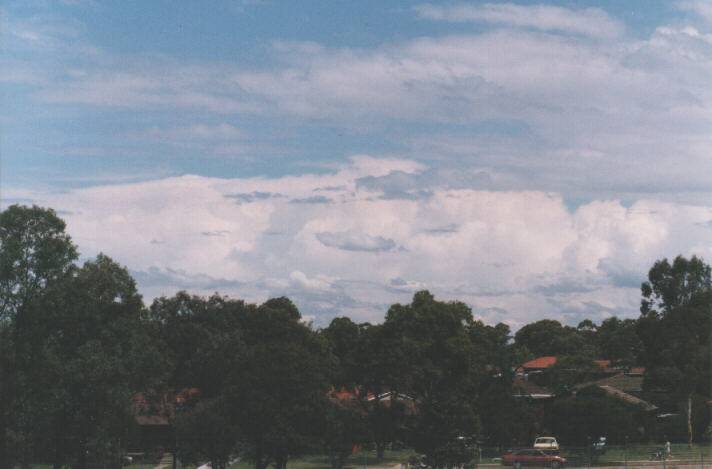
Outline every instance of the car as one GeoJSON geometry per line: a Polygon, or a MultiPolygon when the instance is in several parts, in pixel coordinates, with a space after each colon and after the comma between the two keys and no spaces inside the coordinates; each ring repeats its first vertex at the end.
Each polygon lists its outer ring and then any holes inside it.
{"type": "Polygon", "coordinates": [[[533,448],[537,449],[548,450],[558,450],[559,446],[557,441],[555,437],[544,436],[546,437],[537,437],[534,443],[533,448]]]}
{"type": "Polygon", "coordinates": [[[538,449],[522,449],[504,455],[502,458],[502,465],[511,466],[516,469],[520,469],[523,466],[538,466],[556,468],[566,463],[566,459],[556,455],[546,453],[542,450],[538,449]]]}
{"type": "Polygon", "coordinates": [[[599,440],[593,443],[593,450],[601,454],[605,454],[606,448],[606,442],[607,438],[603,436],[599,438],[599,440]]]}

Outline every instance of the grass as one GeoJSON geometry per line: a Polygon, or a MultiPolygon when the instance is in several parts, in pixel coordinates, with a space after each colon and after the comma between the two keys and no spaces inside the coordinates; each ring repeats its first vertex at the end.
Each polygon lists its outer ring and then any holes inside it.
{"type": "MultiPolygon", "coordinates": [[[[596,457],[595,452],[590,453],[592,465],[622,464],[626,461],[632,463],[643,461],[655,463],[651,459],[651,453],[658,449],[662,449],[665,444],[655,443],[631,445],[627,447],[619,446],[613,446],[607,447],[605,453],[601,454],[596,457]]],[[[685,444],[673,444],[671,447],[671,458],[667,462],[681,462],[685,461],[694,462],[704,459],[706,461],[712,461],[712,446],[708,445],[694,445],[691,449],[685,444]]],[[[586,448],[572,449],[565,448],[561,450],[560,455],[566,458],[571,462],[586,463],[590,454],[586,448]]]]}
{"type": "MultiPolygon", "coordinates": [[[[348,457],[344,467],[355,469],[366,466],[391,466],[401,463],[406,463],[409,457],[416,453],[411,450],[396,450],[394,451],[385,451],[383,459],[378,462],[375,451],[367,451],[357,453],[348,457]]],[[[308,455],[298,458],[290,459],[287,464],[287,469],[330,469],[331,466],[327,455],[308,455]]],[[[232,465],[230,469],[254,469],[254,464],[250,462],[240,461],[232,465]]]]}
{"type": "MultiPolygon", "coordinates": [[[[662,448],[664,444],[658,443],[607,447],[605,453],[599,456],[597,461],[592,461],[592,466],[599,465],[612,465],[621,464],[626,460],[630,463],[643,461],[648,462],[652,451],[657,448],[662,448]]],[[[383,460],[377,461],[375,451],[363,451],[349,456],[345,463],[345,469],[358,469],[365,466],[373,468],[394,465],[407,462],[410,457],[416,454],[413,450],[407,450],[385,451],[383,460]]],[[[695,444],[691,450],[686,444],[671,444],[672,459],[668,461],[668,465],[683,462],[698,462],[703,457],[706,464],[712,461],[712,445],[695,444]]],[[[331,469],[327,455],[309,455],[289,460],[287,464],[287,469],[331,469]]],[[[585,448],[564,448],[558,454],[568,459],[570,464],[586,465],[589,451],[585,448]]],[[[500,465],[502,455],[489,449],[483,449],[483,455],[481,459],[477,458],[477,462],[481,465],[500,465]]],[[[144,463],[131,464],[125,469],[154,469],[158,463],[144,463]]],[[[245,461],[239,461],[232,465],[230,469],[253,469],[255,464],[245,461]]],[[[51,469],[52,465],[40,464],[32,464],[32,469],[51,469]]],[[[196,469],[196,466],[186,466],[181,469],[196,469]]]]}

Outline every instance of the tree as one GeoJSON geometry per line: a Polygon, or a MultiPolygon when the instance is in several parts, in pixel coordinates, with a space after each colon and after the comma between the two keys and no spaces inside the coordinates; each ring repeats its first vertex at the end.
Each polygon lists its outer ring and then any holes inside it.
{"type": "Polygon", "coordinates": [[[388,444],[403,438],[406,415],[412,403],[406,395],[410,381],[409,368],[402,366],[407,361],[400,343],[400,337],[395,328],[388,325],[377,325],[361,324],[357,353],[359,358],[358,379],[360,391],[358,395],[362,410],[366,413],[369,430],[369,440],[375,444],[378,460],[382,459],[388,444]]]}
{"type": "Polygon", "coordinates": [[[25,342],[33,341],[33,348],[24,350],[27,362],[34,368],[27,378],[31,386],[32,408],[40,409],[33,422],[45,441],[51,442],[55,450],[52,455],[56,468],[69,463],[81,469],[103,465],[107,455],[118,451],[118,438],[126,435],[134,420],[131,404],[133,396],[160,377],[164,368],[143,320],[143,304],[134,281],[125,269],[101,253],[95,261],[87,261],[81,269],[75,269],[51,286],[41,300],[33,303],[25,312],[27,326],[19,337],[25,342]]]}
{"type": "Polygon", "coordinates": [[[241,300],[230,299],[216,294],[206,298],[189,294],[183,291],[170,298],[164,297],[155,299],[150,308],[150,319],[156,326],[157,339],[166,345],[165,355],[172,364],[172,370],[165,385],[178,389],[189,387],[199,388],[203,398],[212,398],[220,395],[224,389],[225,381],[241,343],[241,315],[245,314],[245,310],[254,307],[241,300]]]}
{"type": "Polygon", "coordinates": [[[479,388],[486,370],[485,357],[478,355],[472,342],[469,330],[473,323],[471,310],[462,302],[438,302],[427,290],[415,293],[411,305],[394,304],[388,311],[384,326],[392,329],[400,341],[404,357],[401,366],[410,376],[406,391],[416,401],[416,413],[412,416],[408,431],[408,439],[416,451],[424,454],[428,465],[439,467],[467,462],[460,459],[463,453],[459,450],[458,437],[476,435],[481,428],[476,409],[479,388]]]}
{"type": "Polygon", "coordinates": [[[240,328],[243,340],[229,373],[225,394],[227,409],[237,427],[241,438],[248,446],[250,459],[254,460],[256,469],[265,469],[270,462],[278,469],[284,469],[288,458],[302,452],[311,445],[316,438],[321,436],[324,428],[323,415],[330,384],[327,379],[329,375],[326,347],[317,333],[301,322],[301,314],[288,298],[277,298],[269,300],[257,308],[246,308],[240,316],[240,328]]]}
{"type": "MultiPolygon", "coordinates": [[[[9,440],[12,426],[14,435],[18,436],[20,422],[27,421],[25,399],[28,390],[18,388],[24,380],[21,376],[26,370],[17,359],[22,356],[17,350],[25,345],[18,341],[18,320],[27,304],[42,296],[48,285],[65,275],[77,257],[76,249],[65,231],[66,224],[50,209],[12,205],[0,213],[0,326],[4,340],[0,347],[0,469],[11,468],[9,440]]],[[[29,435],[25,434],[19,439],[29,444],[29,435]]]]}
{"type": "Polygon", "coordinates": [[[671,265],[666,258],[656,261],[648,274],[648,281],[642,283],[641,288],[642,297],[640,310],[643,317],[650,315],[657,317],[689,302],[699,292],[709,291],[712,286],[712,268],[694,254],[689,260],[679,254],[671,265]]]}
{"type": "Polygon", "coordinates": [[[476,323],[477,327],[472,328],[472,340],[481,345],[479,353],[487,356],[488,374],[481,387],[478,405],[478,411],[482,421],[483,433],[489,445],[506,446],[530,444],[534,431],[534,415],[527,400],[515,398],[513,388],[514,370],[517,364],[521,363],[517,348],[510,343],[511,333],[509,327],[501,322],[494,327],[476,323]]]}
{"type": "Polygon", "coordinates": [[[77,257],[77,251],[70,238],[65,232],[66,224],[50,209],[46,209],[35,206],[31,208],[17,205],[13,205],[0,213],[0,320],[12,320],[24,303],[40,294],[49,282],[62,276],[71,267],[72,263],[77,257]]]}
{"type": "Polygon", "coordinates": [[[711,344],[712,322],[712,284],[710,280],[710,266],[694,255],[690,260],[678,255],[672,265],[665,259],[656,262],[649,272],[649,281],[642,284],[641,316],[638,321],[637,331],[643,343],[646,365],[645,388],[665,390],[675,398],[681,412],[687,414],[688,430],[688,441],[690,446],[695,436],[701,436],[706,425],[704,418],[693,417],[693,404],[696,394],[708,400],[711,396],[710,387],[712,380],[711,344]],[[702,423],[695,431],[692,424],[696,420],[702,423]]]}
{"type": "Polygon", "coordinates": [[[606,391],[595,386],[591,386],[578,391],[575,396],[555,401],[551,410],[551,423],[553,431],[559,436],[561,444],[584,446],[590,437],[606,436],[609,443],[618,444],[623,444],[627,436],[633,441],[643,441],[647,436],[644,429],[648,426],[648,419],[644,408],[607,395],[606,391]]]}
{"type": "Polygon", "coordinates": [[[586,344],[583,338],[578,334],[576,329],[568,326],[562,326],[558,321],[545,319],[524,326],[517,331],[514,338],[517,347],[528,349],[535,357],[548,356],[569,355],[577,352],[583,349],[586,344]]]}
{"type": "Polygon", "coordinates": [[[353,452],[355,447],[368,439],[368,425],[364,415],[357,409],[345,408],[336,403],[330,403],[325,410],[326,424],[326,430],[324,434],[324,441],[330,464],[333,469],[342,469],[346,460],[353,452]]]}
{"type": "Polygon", "coordinates": [[[197,464],[202,459],[209,459],[211,468],[218,469],[225,469],[232,453],[236,446],[237,437],[237,429],[230,421],[229,416],[224,411],[226,404],[219,398],[201,401],[196,407],[178,415],[175,423],[177,437],[179,441],[178,452],[183,464],[197,464]]]}
{"type": "Polygon", "coordinates": [[[601,325],[596,330],[594,339],[598,346],[600,353],[599,358],[610,360],[614,363],[628,367],[639,363],[643,350],[643,345],[636,331],[637,321],[633,319],[627,319],[621,320],[614,316],[602,321],[601,325]]]}
{"type": "Polygon", "coordinates": [[[549,378],[549,385],[557,395],[572,391],[574,385],[601,378],[603,375],[603,370],[595,361],[588,357],[581,355],[567,355],[558,359],[548,372],[549,378]]]}
{"type": "Polygon", "coordinates": [[[347,317],[337,317],[332,320],[327,328],[320,331],[325,339],[332,354],[338,361],[337,365],[333,367],[334,374],[331,378],[332,384],[337,387],[343,387],[351,389],[360,384],[361,378],[361,366],[363,359],[359,350],[360,330],[359,326],[353,322],[347,317]]]}

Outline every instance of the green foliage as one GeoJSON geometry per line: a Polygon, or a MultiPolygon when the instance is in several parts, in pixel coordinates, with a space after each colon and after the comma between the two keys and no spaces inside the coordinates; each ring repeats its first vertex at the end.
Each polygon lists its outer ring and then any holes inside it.
{"type": "Polygon", "coordinates": [[[12,320],[24,303],[39,296],[48,283],[62,276],[71,266],[77,255],[76,247],[72,244],[69,236],[65,232],[65,223],[50,209],[12,205],[0,213],[0,320],[12,320]]]}
{"type": "Polygon", "coordinates": [[[360,330],[359,326],[346,317],[339,317],[333,319],[327,328],[323,329],[321,333],[327,343],[331,353],[339,362],[331,368],[334,373],[331,377],[331,381],[334,386],[338,388],[344,387],[350,389],[361,384],[363,356],[359,354],[359,348],[360,330]]]}
{"type": "Polygon", "coordinates": [[[141,319],[143,305],[133,280],[126,270],[104,255],[99,255],[95,261],[86,262],[81,269],[75,269],[49,288],[46,295],[26,309],[23,322],[18,324],[18,336],[25,345],[23,356],[29,390],[28,407],[36,410],[31,421],[42,441],[52,442],[47,449],[56,463],[71,463],[80,468],[102,464],[109,452],[116,452],[115,444],[117,436],[124,436],[133,422],[132,399],[135,393],[161,378],[162,362],[141,319]]]}
{"type": "Polygon", "coordinates": [[[263,469],[270,462],[280,467],[285,466],[288,457],[302,453],[323,431],[324,408],[329,387],[326,348],[320,337],[300,320],[299,313],[291,302],[285,298],[267,301],[258,308],[247,308],[239,317],[243,340],[229,372],[225,395],[231,417],[238,426],[241,438],[251,447],[251,454],[257,469],[263,469]]]}
{"type": "Polygon", "coordinates": [[[643,353],[643,345],[637,334],[636,329],[637,321],[632,319],[619,320],[616,316],[605,319],[597,329],[593,340],[597,343],[600,354],[598,358],[611,360],[614,363],[627,367],[640,363],[640,358],[643,353]]]}
{"type": "Polygon", "coordinates": [[[356,409],[345,408],[337,404],[329,404],[326,409],[326,430],[324,434],[324,443],[332,469],[342,469],[346,460],[352,453],[354,448],[368,439],[368,424],[364,415],[356,409]]]}
{"type": "Polygon", "coordinates": [[[178,415],[175,422],[176,434],[178,441],[178,453],[181,460],[184,464],[197,464],[202,460],[209,460],[212,468],[219,469],[224,469],[230,460],[230,456],[235,448],[237,439],[237,429],[230,421],[224,410],[227,405],[219,399],[209,399],[198,403],[196,407],[178,415]]]}
{"type": "Polygon", "coordinates": [[[566,355],[573,354],[583,349],[586,344],[583,337],[577,333],[577,329],[567,326],[562,326],[558,321],[545,319],[524,326],[515,333],[515,343],[520,347],[525,347],[535,357],[566,355]]]}
{"type": "Polygon", "coordinates": [[[710,266],[704,263],[702,259],[693,255],[689,260],[680,255],[675,258],[672,264],[665,258],[655,262],[648,274],[648,280],[641,285],[642,300],[641,305],[641,316],[658,316],[690,302],[695,295],[700,292],[709,291],[712,287],[712,270],[710,266]]]}
{"type": "Polygon", "coordinates": [[[177,389],[194,387],[199,389],[204,399],[218,396],[224,387],[224,383],[241,343],[241,333],[240,318],[250,306],[245,304],[242,300],[233,300],[215,294],[207,298],[192,296],[182,291],[170,298],[163,297],[155,299],[150,308],[150,318],[156,326],[155,333],[157,340],[165,344],[163,353],[173,367],[165,385],[177,389]]]}
{"type": "Polygon", "coordinates": [[[648,426],[646,410],[641,406],[630,404],[610,396],[603,389],[593,386],[579,390],[574,397],[555,401],[552,408],[550,425],[556,435],[558,435],[560,444],[572,446],[584,446],[592,439],[601,436],[607,436],[609,444],[623,444],[628,436],[629,441],[642,441],[647,437],[641,430],[648,426]]]}
{"type": "Polygon", "coordinates": [[[415,450],[424,454],[429,465],[438,466],[456,462],[458,452],[453,450],[452,444],[458,437],[477,434],[481,428],[476,409],[478,392],[486,371],[485,357],[478,355],[470,333],[473,324],[472,313],[466,305],[460,302],[439,302],[426,290],[415,294],[412,303],[408,305],[394,304],[388,311],[384,327],[391,329],[403,348],[403,362],[401,366],[410,378],[403,389],[416,400],[417,412],[411,416],[408,431],[408,441],[415,450]]]}
{"type": "Polygon", "coordinates": [[[602,368],[590,358],[582,355],[569,355],[559,358],[548,374],[549,386],[556,394],[564,394],[571,391],[574,385],[598,379],[604,376],[602,368]]]}
{"type": "MultiPolygon", "coordinates": [[[[712,290],[710,282],[710,266],[695,256],[688,260],[679,255],[671,266],[666,259],[656,262],[649,272],[649,281],[642,285],[641,317],[637,325],[637,331],[645,349],[646,374],[644,384],[646,390],[655,390],[660,396],[673,398],[661,402],[664,411],[687,413],[687,407],[698,397],[709,400],[712,395],[712,290]]],[[[686,428],[689,442],[704,437],[704,431],[709,421],[708,410],[695,407],[686,428]]]]}
{"type": "Polygon", "coordinates": [[[175,416],[183,460],[210,459],[214,467],[223,467],[235,450],[263,469],[269,464],[284,469],[287,459],[325,445],[334,467],[341,467],[357,443],[374,443],[379,457],[388,443],[404,440],[424,454],[426,462],[434,467],[467,463],[472,450],[462,443],[474,435],[485,435],[492,444],[529,444],[534,431],[542,426],[554,430],[564,443],[582,444],[587,436],[608,435],[610,443],[646,438],[650,424],[643,410],[591,388],[578,391],[576,398],[564,398],[577,384],[600,377],[600,369],[592,359],[608,359],[622,366],[646,365],[645,389],[662,397],[660,407],[683,416],[661,423],[661,429],[678,436],[687,431],[686,412],[690,402],[694,438],[704,438],[711,421],[708,409],[712,383],[712,299],[710,267],[697,257],[657,261],[642,286],[641,316],[638,320],[609,318],[598,325],[586,319],[575,328],[547,319],[523,326],[512,338],[510,328],[502,323],[493,327],[474,320],[465,303],[437,301],[427,290],[416,293],[409,305],[392,304],[382,324],[356,324],[346,317],[337,318],[318,333],[302,321],[297,307],[287,298],[273,298],[258,306],[216,295],[205,298],[182,292],[155,300],[148,312],[128,271],[104,255],[76,267],[77,251],[53,210],[13,205],[0,214],[0,469],[28,461],[29,454],[39,454],[59,466],[70,464],[79,468],[103,466],[134,424],[131,397],[147,388],[200,388],[201,404],[175,416]],[[560,398],[549,408],[536,409],[512,396],[513,369],[525,360],[550,354],[560,358],[544,377],[560,398]],[[327,392],[332,385],[357,390],[358,400],[349,408],[327,402],[327,392]]]}
{"type": "Polygon", "coordinates": [[[72,263],[77,257],[76,249],[65,231],[65,223],[50,209],[12,205],[0,213],[0,337],[2,341],[0,345],[0,469],[8,468],[16,461],[26,459],[34,440],[32,422],[39,409],[29,407],[28,399],[30,394],[28,373],[33,369],[28,367],[24,352],[31,344],[21,337],[20,329],[27,328],[17,323],[31,324],[26,315],[28,306],[42,297],[49,285],[61,278],[73,267],[72,263]]]}

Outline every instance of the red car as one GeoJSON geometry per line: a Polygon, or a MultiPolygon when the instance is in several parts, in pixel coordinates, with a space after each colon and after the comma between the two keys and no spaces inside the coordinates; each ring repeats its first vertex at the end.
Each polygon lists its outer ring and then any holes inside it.
{"type": "Polygon", "coordinates": [[[556,455],[548,454],[541,450],[537,449],[521,449],[508,454],[504,455],[502,459],[502,465],[511,466],[517,469],[519,469],[523,466],[541,466],[545,467],[556,468],[566,463],[566,459],[556,455]]]}

